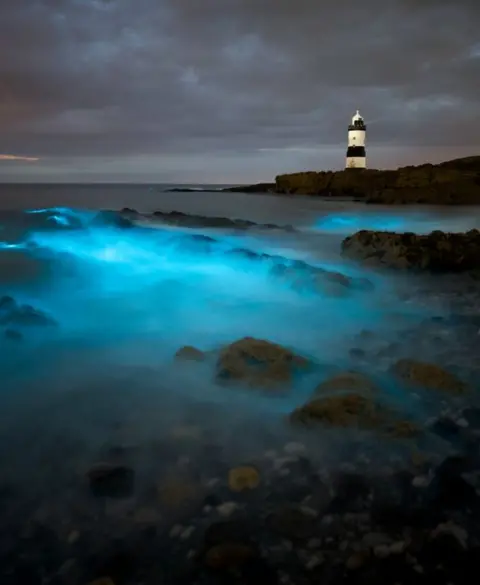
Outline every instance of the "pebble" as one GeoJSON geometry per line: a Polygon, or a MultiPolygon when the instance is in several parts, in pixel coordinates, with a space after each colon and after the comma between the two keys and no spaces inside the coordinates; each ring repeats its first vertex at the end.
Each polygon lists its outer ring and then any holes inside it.
{"type": "Polygon", "coordinates": [[[369,557],[368,553],[364,551],[360,551],[351,555],[348,559],[346,563],[346,568],[350,570],[357,570],[364,566],[367,561],[369,557]]]}
{"type": "Polygon", "coordinates": [[[322,540],[318,538],[311,538],[307,543],[307,548],[311,550],[314,549],[320,548],[322,545],[322,540]]]}
{"type": "Polygon", "coordinates": [[[320,553],[310,557],[305,566],[307,570],[312,570],[320,566],[325,562],[325,558],[323,554],[320,553]]]}
{"type": "Polygon", "coordinates": [[[80,535],[79,531],[75,530],[74,530],[70,532],[67,538],[68,545],[69,544],[73,544],[79,540],[80,535]]]}
{"type": "Polygon", "coordinates": [[[466,428],[470,426],[469,425],[468,421],[464,418],[460,418],[455,421],[456,425],[462,428],[466,428]]]}
{"type": "Polygon", "coordinates": [[[227,518],[231,516],[235,512],[239,509],[240,506],[235,502],[226,502],[216,507],[216,509],[220,516],[227,518]]]}
{"type": "Polygon", "coordinates": [[[284,447],[284,451],[289,455],[298,455],[303,454],[306,450],[305,445],[301,444],[303,443],[289,442],[291,443],[287,443],[284,447]]]}
{"type": "Polygon", "coordinates": [[[195,531],[195,526],[188,526],[179,536],[180,540],[188,540],[192,535],[195,531]]]}
{"type": "Polygon", "coordinates": [[[431,481],[431,477],[424,475],[420,476],[415,476],[412,481],[412,483],[413,487],[420,488],[424,488],[428,487],[431,481]]]}
{"type": "Polygon", "coordinates": [[[381,559],[386,558],[390,555],[390,551],[389,546],[385,545],[379,545],[375,547],[374,548],[374,554],[376,557],[381,559]]]}
{"type": "Polygon", "coordinates": [[[362,539],[362,543],[365,547],[370,548],[374,548],[378,546],[389,544],[391,540],[388,536],[382,533],[370,532],[372,533],[365,534],[362,539]]]}
{"type": "Polygon", "coordinates": [[[462,527],[457,525],[451,521],[439,524],[431,534],[432,538],[435,538],[441,535],[445,534],[449,534],[455,537],[458,542],[460,543],[463,548],[467,549],[468,532],[462,527]]]}
{"type": "Polygon", "coordinates": [[[170,538],[177,538],[184,532],[185,528],[185,527],[179,524],[175,524],[171,529],[169,534],[170,538]]]}

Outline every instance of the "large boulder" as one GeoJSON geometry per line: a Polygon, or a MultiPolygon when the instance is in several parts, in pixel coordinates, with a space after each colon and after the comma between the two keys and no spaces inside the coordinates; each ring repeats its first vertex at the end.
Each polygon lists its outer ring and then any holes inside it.
{"type": "Polygon", "coordinates": [[[248,386],[269,389],[284,389],[290,386],[296,374],[308,367],[309,363],[307,359],[296,354],[291,350],[278,344],[265,340],[249,337],[245,337],[222,348],[217,358],[216,371],[217,380],[223,382],[238,382],[248,386]]]}
{"type": "Polygon", "coordinates": [[[438,365],[419,361],[411,359],[402,359],[393,364],[391,370],[392,374],[399,380],[409,385],[423,388],[429,390],[436,390],[456,395],[465,393],[467,390],[467,385],[452,373],[438,365]]]}
{"type": "Polygon", "coordinates": [[[423,203],[430,204],[480,204],[480,157],[469,157],[450,161],[437,165],[427,164],[400,168],[396,170],[348,169],[336,172],[303,172],[276,176],[276,193],[333,196],[351,196],[363,198],[370,203],[405,204],[423,203]]]}
{"type": "Polygon", "coordinates": [[[418,235],[411,233],[399,233],[363,230],[356,233],[342,241],[342,255],[351,259],[372,265],[382,266],[395,269],[402,269],[425,270],[433,272],[459,272],[480,269],[480,230],[474,229],[464,233],[447,233],[439,231],[435,231],[427,235],[418,235]]]}

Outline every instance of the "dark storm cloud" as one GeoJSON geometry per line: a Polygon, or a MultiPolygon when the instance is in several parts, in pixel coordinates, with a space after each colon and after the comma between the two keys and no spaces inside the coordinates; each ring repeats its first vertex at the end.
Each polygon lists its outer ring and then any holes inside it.
{"type": "Polygon", "coordinates": [[[251,153],[257,150],[344,144],[347,120],[358,106],[370,124],[369,139],[379,146],[479,147],[480,107],[477,95],[480,76],[480,2],[476,0],[365,0],[361,2],[340,2],[336,0],[24,0],[0,4],[0,153],[42,157],[95,156],[188,155],[198,153],[251,153]]]}

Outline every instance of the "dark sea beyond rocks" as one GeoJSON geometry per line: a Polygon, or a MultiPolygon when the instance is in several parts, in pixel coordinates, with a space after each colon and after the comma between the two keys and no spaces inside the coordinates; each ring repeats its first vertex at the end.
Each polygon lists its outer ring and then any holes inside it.
{"type": "Polygon", "coordinates": [[[0,585],[161,585],[452,584],[472,583],[480,550],[480,256],[480,207],[376,206],[345,200],[218,192],[164,192],[182,186],[126,185],[0,186],[0,518],[0,585]]]}

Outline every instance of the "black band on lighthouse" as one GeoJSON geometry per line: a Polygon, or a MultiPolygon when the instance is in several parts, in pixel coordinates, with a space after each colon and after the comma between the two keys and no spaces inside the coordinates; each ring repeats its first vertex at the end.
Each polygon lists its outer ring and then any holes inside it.
{"type": "Polygon", "coordinates": [[[347,149],[347,155],[345,155],[349,158],[356,157],[366,157],[366,151],[364,146],[349,146],[347,149]]]}

